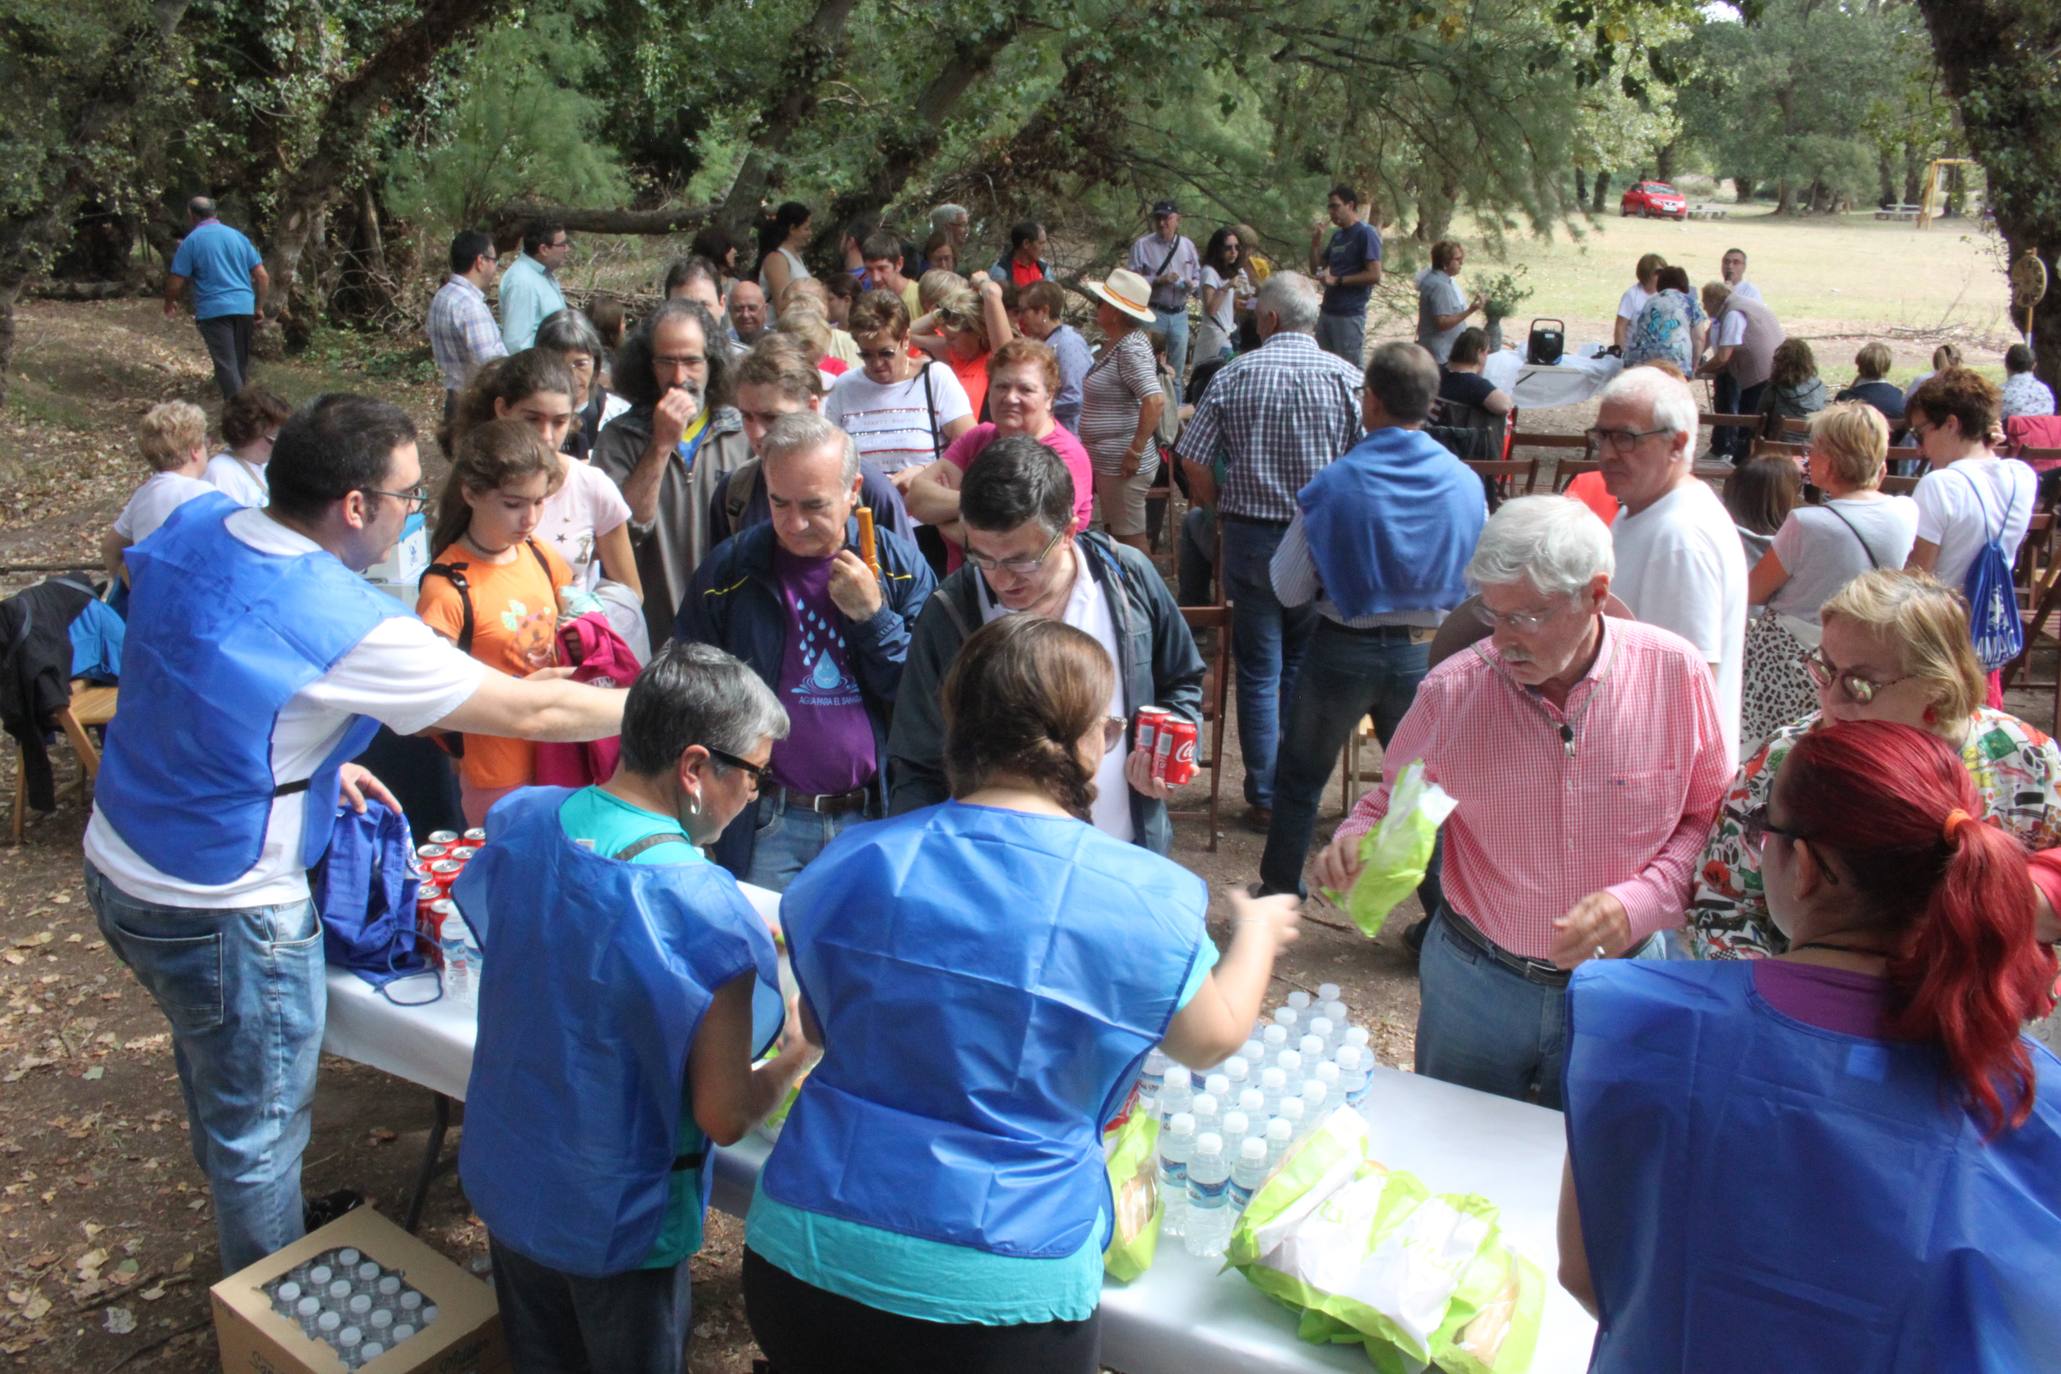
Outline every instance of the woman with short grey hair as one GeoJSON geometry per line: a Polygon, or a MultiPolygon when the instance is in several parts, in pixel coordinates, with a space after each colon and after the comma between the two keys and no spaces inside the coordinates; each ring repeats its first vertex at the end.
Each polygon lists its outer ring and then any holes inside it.
{"type": "Polygon", "coordinates": [[[602,381],[607,356],[599,330],[585,314],[569,307],[549,315],[539,326],[534,347],[560,354],[573,374],[575,389],[573,399],[575,424],[570,428],[561,450],[583,461],[590,456],[595,439],[601,428],[629,407],[627,402],[609,392],[602,381]]]}

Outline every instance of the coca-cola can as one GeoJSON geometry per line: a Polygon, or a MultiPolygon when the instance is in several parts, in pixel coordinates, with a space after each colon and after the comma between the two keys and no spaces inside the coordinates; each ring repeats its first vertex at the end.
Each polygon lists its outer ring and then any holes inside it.
{"type": "Polygon", "coordinates": [[[1168,787],[1182,786],[1191,781],[1197,772],[1196,760],[1198,728],[1195,723],[1182,717],[1176,717],[1162,730],[1162,738],[1170,740],[1170,747],[1155,753],[1155,775],[1168,787]]]}
{"type": "Polygon", "coordinates": [[[447,858],[434,861],[429,865],[429,876],[439,887],[447,889],[463,871],[464,863],[451,858],[447,858]]]}
{"type": "Polygon", "coordinates": [[[1135,750],[1151,755],[1156,749],[1158,731],[1163,724],[1172,718],[1172,713],[1166,708],[1155,706],[1144,706],[1139,708],[1136,718],[1135,750]]]}
{"type": "Polygon", "coordinates": [[[447,830],[438,830],[430,833],[427,837],[427,843],[449,846],[458,843],[460,839],[458,832],[447,830]]]}
{"type": "Polygon", "coordinates": [[[467,864],[479,851],[479,846],[463,844],[451,848],[448,857],[461,865],[467,864]]]}
{"type": "Polygon", "coordinates": [[[426,843],[419,846],[416,851],[417,858],[424,867],[436,860],[449,857],[449,846],[438,843],[426,843]]]}
{"type": "Polygon", "coordinates": [[[464,832],[462,838],[463,842],[469,845],[478,846],[485,845],[487,838],[487,834],[484,828],[469,828],[464,832]]]}

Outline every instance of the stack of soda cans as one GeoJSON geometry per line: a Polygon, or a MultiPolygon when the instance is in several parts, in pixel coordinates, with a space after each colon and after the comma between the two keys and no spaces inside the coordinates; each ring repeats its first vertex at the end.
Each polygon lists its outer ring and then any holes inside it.
{"type": "Polygon", "coordinates": [[[470,860],[486,842],[485,830],[474,828],[462,833],[446,830],[432,832],[416,851],[419,884],[417,898],[417,922],[426,952],[432,962],[441,965],[440,943],[444,919],[456,919],[456,909],[449,892],[470,860]]]}
{"type": "Polygon", "coordinates": [[[1152,757],[1152,779],[1170,787],[1182,786],[1194,779],[1197,769],[1196,761],[1198,730],[1196,723],[1179,714],[1159,706],[1143,706],[1137,713],[1135,749],[1152,757]]]}

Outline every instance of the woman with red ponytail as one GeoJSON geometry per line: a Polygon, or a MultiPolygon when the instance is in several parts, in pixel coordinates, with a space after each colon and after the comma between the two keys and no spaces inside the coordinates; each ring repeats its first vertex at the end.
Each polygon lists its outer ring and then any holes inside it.
{"type": "Polygon", "coordinates": [[[1773,959],[1703,963],[1596,962],[1577,971],[1569,987],[1570,1042],[1565,1091],[1569,1150],[1560,1217],[1561,1281],[1600,1318],[1592,1371],[1834,1369],[1846,1374],[2050,1368],[2061,1345],[2061,1310],[2051,1280],[2061,1245],[2061,1062],[2019,1032],[2054,1007],[2055,953],[2035,937],[2035,895],[2020,841],[1981,818],[1983,806],[1963,760],[1934,734],[1883,720],[1822,724],[1795,741],[1763,806],[1748,817],[1769,912],[1789,946],[1773,959]]]}

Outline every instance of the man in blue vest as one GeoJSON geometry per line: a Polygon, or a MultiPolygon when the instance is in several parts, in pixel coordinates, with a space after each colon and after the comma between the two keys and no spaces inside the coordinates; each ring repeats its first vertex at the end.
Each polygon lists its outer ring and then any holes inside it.
{"type": "Polygon", "coordinates": [[[814,1056],[781,998],[772,935],[726,871],[701,856],[734,816],[747,816],[777,739],[788,735],[788,713],[751,668],[708,644],[666,646],[631,687],[623,716],[621,765],[606,783],[581,789],[522,788],[488,815],[489,843],[458,882],[455,899],[486,950],[460,1169],[469,1200],[487,1225],[501,1322],[515,1368],[680,1374],[692,1318],[688,1260],[700,1247],[715,1146],[729,1146],[778,1105],[814,1056]],[[779,1034],[780,1055],[759,1069],[752,1064],[779,1034]]]}
{"type": "Polygon", "coordinates": [[[1469,595],[1464,572],[1486,521],[1485,489],[1476,474],[1421,430],[1440,387],[1438,366],[1422,345],[1398,341],[1378,345],[1366,368],[1362,410],[1368,436],[1299,490],[1297,509],[1269,566],[1274,589],[1283,607],[1315,603],[1319,619],[1292,694],[1276,769],[1274,812],[1261,865],[1261,892],[1303,894],[1301,878],[1320,795],[1355,723],[1370,714],[1384,744],[1407,711],[1428,668],[1429,641],[1440,622],[1469,595]]]}
{"type": "Polygon", "coordinates": [[[495,673],[450,645],[358,574],[391,550],[408,516],[426,501],[413,422],[391,403],[333,394],[312,401],[281,428],[269,467],[270,505],[248,510],[221,496],[192,501],[127,554],[133,590],[120,713],[110,727],[84,848],[86,892],[108,941],[169,1018],[196,1160],[212,1185],[223,1269],[232,1273],[298,1238],[304,1230],[300,1177],[326,1009],[322,935],[305,873],[325,852],[337,807],[392,795],[354,763],[380,723],[404,735],[428,728],[578,742],[617,734],[624,694],[556,679],[518,680],[495,673]]]}
{"type": "Polygon", "coordinates": [[[217,384],[225,400],[238,394],[248,378],[252,327],[261,320],[269,279],[261,257],[246,235],[218,220],[213,199],[198,195],[188,203],[190,228],[175,254],[165,282],[164,315],[173,318],[179,298],[190,281],[193,287],[196,325],[213,364],[217,384]]]}

